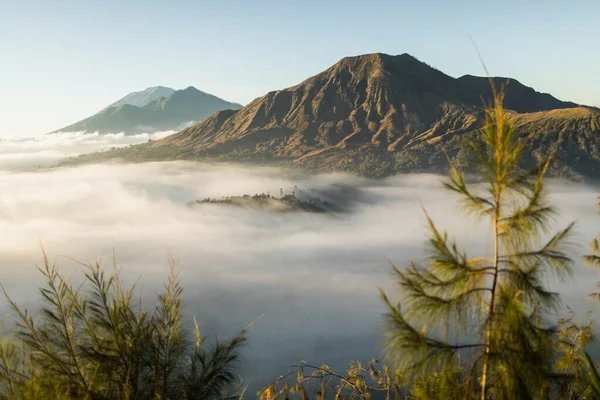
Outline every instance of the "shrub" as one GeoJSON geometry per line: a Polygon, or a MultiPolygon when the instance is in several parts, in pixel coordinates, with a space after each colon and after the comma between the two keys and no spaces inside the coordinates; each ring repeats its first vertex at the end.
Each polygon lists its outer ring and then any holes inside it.
{"type": "Polygon", "coordinates": [[[116,268],[112,274],[106,274],[99,263],[84,266],[86,270],[84,283],[76,288],[61,275],[44,253],[44,265],[39,269],[45,280],[39,291],[42,295],[39,317],[35,317],[26,309],[22,309],[4,292],[17,319],[14,331],[0,345],[0,398],[38,399],[43,398],[70,399],[211,399],[238,398],[240,380],[238,370],[240,358],[239,349],[246,339],[247,328],[232,340],[208,346],[195,320],[193,337],[189,338],[182,325],[181,300],[183,290],[177,277],[175,262],[171,262],[170,274],[162,292],[158,295],[156,307],[151,311],[142,306],[142,299],[134,296],[134,286],[125,288],[116,268]]]}

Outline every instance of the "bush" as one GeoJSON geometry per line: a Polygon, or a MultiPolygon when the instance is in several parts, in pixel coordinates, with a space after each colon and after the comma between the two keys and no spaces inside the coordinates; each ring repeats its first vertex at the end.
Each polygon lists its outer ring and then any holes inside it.
{"type": "Polygon", "coordinates": [[[84,266],[86,270],[84,283],[76,288],[61,276],[55,265],[50,263],[44,253],[44,267],[38,268],[45,278],[40,290],[42,297],[39,318],[34,318],[28,310],[21,308],[6,295],[10,305],[17,317],[15,329],[0,346],[0,398],[38,399],[43,398],[68,399],[209,399],[238,398],[240,383],[238,372],[240,346],[246,341],[247,328],[229,342],[218,342],[208,348],[196,322],[193,337],[188,338],[182,326],[181,309],[182,288],[176,274],[175,262],[171,262],[171,270],[163,291],[158,296],[155,309],[151,312],[142,306],[141,299],[133,297],[134,287],[126,289],[119,277],[116,267],[112,274],[105,274],[99,263],[84,266]]]}

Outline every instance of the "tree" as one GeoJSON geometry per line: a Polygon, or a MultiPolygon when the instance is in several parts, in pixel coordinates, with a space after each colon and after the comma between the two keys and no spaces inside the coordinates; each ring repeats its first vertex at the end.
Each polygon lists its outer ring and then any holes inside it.
{"type": "Polygon", "coordinates": [[[586,313],[586,320],[577,321],[575,312],[569,308],[570,315],[559,320],[555,344],[554,369],[554,379],[551,386],[552,397],[560,399],[583,399],[590,398],[591,390],[587,377],[588,373],[587,357],[585,352],[590,343],[594,341],[593,326],[592,320],[588,319],[590,313],[586,313]]]}
{"type": "MultiPolygon", "coordinates": [[[[589,355],[585,352],[585,358],[586,362],[588,382],[590,390],[593,392],[596,398],[600,398],[600,375],[598,372],[597,365],[594,363],[589,355]]],[[[587,264],[593,267],[600,269],[600,231],[592,241],[589,246],[592,252],[591,254],[584,257],[587,264]]],[[[595,300],[600,300],[600,293],[596,292],[588,295],[595,300]]],[[[599,195],[597,205],[599,215],[600,213],[600,197],[599,195]]],[[[600,288],[600,283],[596,285],[600,288]]]]}
{"type": "Polygon", "coordinates": [[[38,399],[43,398],[70,399],[124,399],[133,400],[156,399],[227,399],[239,386],[238,364],[240,347],[246,339],[246,329],[230,341],[217,343],[209,348],[196,323],[193,340],[188,340],[182,326],[181,307],[182,288],[177,277],[174,261],[171,265],[171,272],[154,310],[150,312],[142,306],[142,300],[134,297],[134,286],[126,290],[116,270],[112,275],[107,275],[98,264],[86,266],[84,285],[77,288],[61,276],[55,265],[50,263],[44,253],[45,264],[40,270],[46,283],[40,288],[42,302],[39,319],[20,307],[5,294],[17,318],[16,329],[0,346],[0,398],[38,399]]]}
{"type": "Polygon", "coordinates": [[[387,365],[380,365],[379,360],[373,360],[367,365],[353,361],[345,374],[339,374],[327,365],[316,366],[301,362],[297,365],[286,375],[282,376],[258,393],[259,400],[273,400],[310,399],[323,400],[333,398],[337,400],[372,400],[376,399],[397,400],[443,400],[459,398],[466,398],[464,387],[460,382],[461,370],[457,369],[441,374],[435,373],[425,377],[415,380],[412,390],[408,389],[406,377],[400,371],[392,369],[387,365]],[[295,373],[297,382],[291,384],[287,379],[295,373]]]}
{"type": "Polygon", "coordinates": [[[476,140],[470,141],[471,165],[478,174],[479,182],[468,184],[464,175],[452,165],[449,178],[444,182],[444,187],[459,196],[466,213],[490,222],[494,253],[470,258],[447,233],[439,230],[430,216],[425,212],[430,232],[428,262],[424,265],[410,263],[403,271],[393,266],[402,292],[400,302],[394,305],[382,290],[381,295],[387,307],[387,345],[390,355],[402,369],[421,375],[463,364],[468,367],[464,385],[480,391],[480,398],[537,398],[544,396],[548,390],[547,379],[552,375],[554,328],[547,315],[558,306],[559,296],[544,287],[544,279],[550,275],[563,279],[571,275],[571,260],[568,255],[566,241],[573,224],[553,235],[548,235],[555,210],[548,202],[544,179],[551,159],[546,159],[533,171],[524,171],[524,144],[517,137],[502,105],[505,87],[497,91],[491,80],[495,101],[487,107],[484,129],[476,140]]]}
{"type": "MultiPolygon", "coordinates": [[[[587,264],[593,267],[600,269],[600,231],[592,241],[589,246],[592,253],[584,257],[587,264]]],[[[600,293],[594,293],[589,296],[597,300],[600,300],[600,293]]],[[[597,205],[599,216],[600,214],[600,197],[599,195],[597,205]]],[[[600,287],[600,284],[597,285],[600,287]]]]}

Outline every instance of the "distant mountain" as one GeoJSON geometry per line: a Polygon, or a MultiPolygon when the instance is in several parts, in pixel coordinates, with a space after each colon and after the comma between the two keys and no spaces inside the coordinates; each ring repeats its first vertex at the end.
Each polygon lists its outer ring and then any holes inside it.
{"type": "Polygon", "coordinates": [[[178,130],[203,120],[215,112],[228,109],[238,110],[242,105],[229,102],[191,87],[176,91],[172,89],[160,86],[147,89],[143,91],[131,93],[94,115],[85,119],[52,132],[81,132],[117,133],[122,132],[127,134],[171,130],[178,130]]]}
{"type": "MultiPolygon", "coordinates": [[[[287,89],[271,92],[240,109],[217,112],[204,121],[159,141],[116,151],[82,157],[81,160],[95,160],[118,157],[133,160],[196,159],[278,161],[320,169],[348,170],[366,175],[379,176],[408,171],[441,171],[448,165],[444,151],[460,165],[464,163],[464,141],[482,126],[485,113],[482,105],[492,99],[488,79],[466,75],[457,79],[449,76],[408,55],[369,54],[345,58],[323,72],[287,89]]],[[[526,139],[531,161],[557,150],[556,170],[579,175],[600,176],[600,110],[559,100],[548,94],[539,93],[513,79],[494,78],[497,84],[508,82],[508,92],[505,103],[520,135],[526,139]]]]}
{"type": "Polygon", "coordinates": [[[142,90],[144,91],[133,92],[106,107],[105,109],[112,107],[116,107],[123,104],[133,105],[139,107],[143,107],[155,100],[161,97],[168,97],[176,91],[171,88],[160,86],[152,87],[142,90]]]}

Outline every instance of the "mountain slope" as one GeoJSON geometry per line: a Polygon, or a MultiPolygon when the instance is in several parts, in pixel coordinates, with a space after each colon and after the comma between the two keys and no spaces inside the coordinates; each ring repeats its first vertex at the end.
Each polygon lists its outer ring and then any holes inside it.
{"type": "Polygon", "coordinates": [[[116,107],[123,104],[133,105],[139,107],[143,107],[155,100],[161,97],[168,97],[176,91],[171,88],[161,86],[157,86],[148,88],[142,91],[133,92],[127,95],[115,102],[106,107],[105,109],[112,107],[116,107]]]}
{"type": "Polygon", "coordinates": [[[210,94],[200,91],[193,87],[171,92],[167,97],[157,96],[162,93],[167,93],[172,89],[157,87],[133,93],[118,101],[119,105],[112,105],[92,116],[73,124],[53,132],[79,132],[120,133],[118,132],[130,133],[149,132],[171,130],[176,130],[202,120],[220,110],[241,108],[240,104],[228,102],[210,94]],[[136,102],[138,106],[122,102],[126,101],[136,102]]]}
{"type": "MultiPolygon", "coordinates": [[[[574,103],[561,101],[546,93],[540,93],[514,79],[508,78],[494,78],[494,83],[497,88],[501,88],[505,84],[509,90],[507,92],[504,101],[504,106],[508,109],[521,113],[525,113],[556,109],[571,108],[579,107],[574,103]]],[[[465,97],[464,100],[473,104],[480,104],[482,98],[486,104],[493,100],[491,85],[489,78],[477,77],[470,75],[465,75],[457,79],[460,85],[470,89],[469,97],[465,97]]]]}
{"type": "Polygon", "coordinates": [[[202,148],[218,149],[235,146],[238,141],[248,142],[267,141],[270,149],[277,156],[298,156],[315,149],[331,146],[348,146],[370,143],[378,147],[395,146],[414,138],[416,132],[425,131],[448,114],[463,115],[466,109],[461,105],[460,87],[454,79],[432,68],[426,66],[408,55],[394,57],[374,54],[365,56],[344,59],[329,69],[291,88],[269,93],[249,104],[225,122],[219,131],[207,131],[204,124],[198,124],[161,143],[166,145],[177,142],[178,137],[190,135],[198,138],[196,145],[202,148]]]}
{"type": "MultiPolygon", "coordinates": [[[[488,79],[466,76],[455,79],[407,55],[368,54],[343,59],[328,69],[291,88],[269,93],[237,111],[221,111],[202,122],[161,140],[128,150],[105,153],[101,157],[117,157],[139,160],[206,158],[213,159],[283,161],[323,169],[346,169],[368,175],[383,175],[406,171],[436,171],[448,166],[442,148],[460,164],[465,160],[461,147],[464,140],[480,128],[484,117],[483,104],[491,95],[488,79]]],[[[529,142],[532,160],[555,149],[560,150],[558,164],[584,175],[599,172],[600,110],[580,107],[573,103],[561,101],[547,94],[538,93],[514,80],[509,80],[506,108],[511,110],[518,132],[529,142]],[[569,146],[569,151],[557,146],[559,144],[569,146]]],[[[495,78],[498,85],[506,78],[495,78]]]]}

